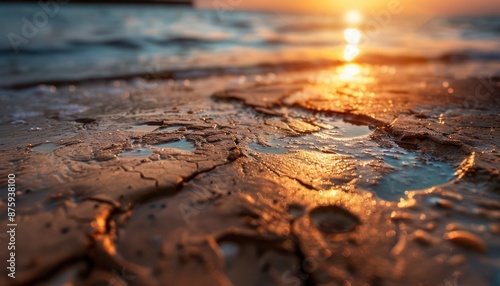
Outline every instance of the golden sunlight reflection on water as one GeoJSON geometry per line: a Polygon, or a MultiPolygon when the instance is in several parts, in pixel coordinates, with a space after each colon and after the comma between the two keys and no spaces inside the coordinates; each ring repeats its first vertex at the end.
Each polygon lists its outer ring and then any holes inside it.
{"type": "Polygon", "coordinates": [[[347,64],[340,68],[339,73],[339,79],[343,81],[353,81],[361,72],[361,68],[359,65],[355,64],[347,64]]]}
{"type": "Polygon", "coordinates": [[[331,89],[333,87],[342,86],[346,84],[346,83],[350,84],[352,88],[359,88],[360,91],[366,91],[366,84],[373,83],[376,81],[372,74],[372,70],[370,66],[357,64],[358,63],[346,63],[330,70],[324,70],[312,81],[320,85],[316,87],[323,87],[327,89],[331,89]]]}
{"type": "Polygon", "coordinates": [[[359,53],[360,52],[358,47],[356,46],[358,45],[349,44],[345,46],[344,53],[344,59],[347,61],[352,61],[359,53]]]}
{"type": "MultiPolygon", "coordinates": [[[[361,33],[357,28],[351,27],[344,30],[344,37],[347,43],[344,49],[343,57],[345,61],[353,61],[360,52],[360,50],[357,44],[361,41],[361,33]]],[[[362,18],[360,13],[356,11],[351,11],[346,14],[346,20],[349,25],[355,25],[360,23],[362,18]]]]}
{"type": "Polygon", "coordinates": [[[358,29],[353,28],[349,28],[344,30],[344,37],[347,42],[354,45],[358,43],[359,42],[361,38],[361,34],[358,29]]]}

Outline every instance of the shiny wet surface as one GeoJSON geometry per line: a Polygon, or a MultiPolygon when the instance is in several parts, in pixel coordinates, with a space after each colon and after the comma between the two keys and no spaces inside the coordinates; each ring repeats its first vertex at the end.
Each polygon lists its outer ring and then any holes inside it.
{"type": "Polygon", "coordinates": [[[30,284],[40,280],[78,282],[83,284],[110,283],[123,268],[130,285],[159,285],[174,281],[184,285],[264,285],[288,284],[309,285],[335,283],[400,285],[408,280],[435,285],[456,281],[465,285],[494,285],[498,279],[495,269],[499,254],[497,151],[499,122],[495,101],[479,102],[479,109],[466,109],[463,103],[479,81],[445,79],[456,90],[451,94],[441,78],[419,76],[417,80],[409,76],[411,71],[399,68],[395,76],[376,65],[353,70],[344,68],[275,75],[267,83],[250,81],[240,84],[239,77],[193,80],[187,89],[167,83],[130,95],[134,83],[77,86],[73,92],[62,86],[53,91],[41,87],[23,92],[38,94],[31,102],[12,98],[14,107],[0,126],[2,132],[13,134],[2,146],[9,172],[15,170],[18,183],[19,249],[20,283],[30,284]],[[42,100],[58,102],[49,108],[34,113],[42,100]],[[32,259],[37,259],[44,267],[33,266],[32,259]],[[39,234],[38,243],[33,243],[32,234],[39,234]],[[62,261],[71,261],[64,269],[60,267],[62,261]]]}

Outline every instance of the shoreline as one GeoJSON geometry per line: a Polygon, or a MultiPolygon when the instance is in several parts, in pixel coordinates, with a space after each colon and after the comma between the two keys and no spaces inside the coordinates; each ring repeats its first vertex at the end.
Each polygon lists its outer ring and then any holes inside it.
{"type": "MultiPolygon", "coordinates": [[[[478,65],[485,62],[500,66],[500,61],[488,61],[484,60],[480,61],[467,60],[451,61],[448,56],[441,56],[436,58],[431,59],[416,57],[403,63],[397,63],[398,59],[376,58],[369,60],[348,62],[340,60],[314,60],[272,63],[268,63],[264,62],[251,65],[245,65],[233,67],[229,66],[201,67],[170,69],[160,69],[155,67],[147,66],[145,72],[133,72],[120,75],[104,75],[96,77],[81,77],[77,79],[66,78],[68,79],[43,80],[23,82],[7,84],[0,84],[0,89],[9,90],[20,90],[27,89],[42,85],[59,87],[63,86],[84,84],[89,83],[103,83],[116,80],[130,81],[136,79],[143,79],[148,81],[167,80],[187,80],[208,78],[214,76],[221,76],[254,75],[272,73],[311,71],[333,68],[352,64],[362,66],[392,65],[396,67],[400,67],[404,69],[406,66],[413,65],[424,67],[431,64],[447,64],[458,65],[463,64],[478,65]]],[[[500,75],[494,74],[492,78],[497,79],[500,75]]]]}

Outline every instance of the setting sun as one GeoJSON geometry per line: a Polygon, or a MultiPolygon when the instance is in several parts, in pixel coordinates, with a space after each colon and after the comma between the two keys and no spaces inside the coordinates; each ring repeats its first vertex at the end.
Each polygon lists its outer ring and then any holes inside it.
{"type": "Polygon", "coordinates": [[[347,14],[345,15],[345,19],[347,23],[352,24],[359,24],[362,20],[362,16],[360,12],[355,10],[354,10],[347,12],[347,14]]]}

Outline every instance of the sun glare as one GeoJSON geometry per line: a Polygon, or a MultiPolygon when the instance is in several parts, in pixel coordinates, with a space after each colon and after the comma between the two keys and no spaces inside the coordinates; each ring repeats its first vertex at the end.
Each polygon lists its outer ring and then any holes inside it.
{"type": "Polygon", "coordinates": [[[350,11],[345,15],[345,19],[347,23],[352,24],[358,24],[361,22],[362,18],[362,17],[361,13],[355,10],[351,10],[353,11],[350,11]]]}
{"type": "Polygon", "coordinates": [[[358,29],[353,28],[349,28],[344,30],[344,37],[347,42],[351,44],[355,44],[359,42],[361,38],[361,34],[358,29]]]}
{"type": "Polygon", "coordinates": [[[349,44],[345,47],[344,52],[344,59],[347,61],[352,61],[359,53],[359,49],[356,45],[350,44],[349,44]]]}
{"type": "Polygon", "coordinates": [[[355,64],[346,64],[339,69],[339,79],[343,81],[352,81],[354,80],[356,76],[360,75],[361,71],[361,69],[359,65],[355,64]]]}
{"type": "Polygon", "coordinates": [[[344,53],[343,57],[345,61],[352,61],[359,54],[360,50],[357,44],[361,41],[361,35],[360,31],[356,28],[356,24],[359,24],[361,22],[362,18],[361,14],[357,11],[353,11],[348,12],[345,16],[346,20],[349,24],[350,27],[344,30],[344,37],[347,43],[344,49],[344,53]]]}
{"type": "Polygon", "coordinates": [[[361,37],[360,33],[357,29],[353,28],[349,28],[344,31],[344,37],[348,44],[346,46],[344,50],[344,59],[347,61],[351,61],[358,55],[360,51],[358,46],[356,44],[360,41],[361,37]]]}

